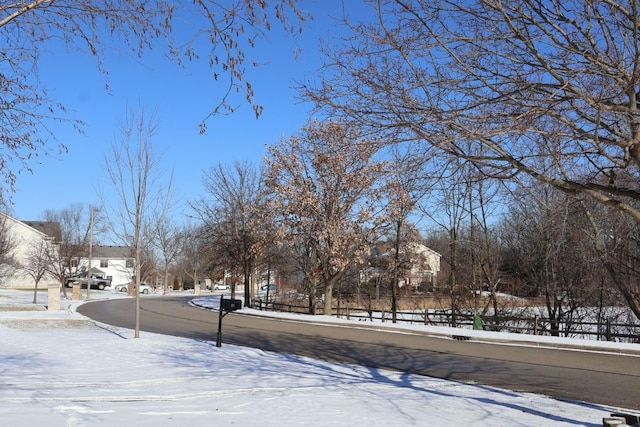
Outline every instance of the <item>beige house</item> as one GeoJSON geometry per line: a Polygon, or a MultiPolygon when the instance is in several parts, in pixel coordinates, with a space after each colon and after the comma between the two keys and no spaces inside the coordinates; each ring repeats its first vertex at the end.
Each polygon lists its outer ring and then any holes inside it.
{"type": "Polygon", "coordinates": [[[413,243],[405,250],[412,255],[410,256],[411,264],[411,268],[400,281],[400,286],[409,286],[415,288],[420,286],[428,288],[429,291],[437,288],[437,279],[440,268],[441,254],[433,250],[422,244],[413,243]]]}
{"type": "MultiPolygon", "coordinates": [[[[438,285],[438,274],[440,271],[441,254],[433,250],[422,244],[417,243],[413,243],[406,246],[401,249],[401,256],[404,267],[402,277],[399,278],[399,287],[415,290],[428,291],[436,289],[438,285]]],[[[370,265],[360,271],[360,281],[365,282],[380,280],[384,275],[389,273],[393,256],[393,249],[390,243],[386,242],[372,247],[369,253],[369,259],[370,265]]]]}
{"type": "Polygon", "coordinates": [[[18,220],[4,213],[0,213],[0,287],[23,288],[35,288],[35,276],[42,275],[38,283],[38,287],[46,288],[49,284],[59,283],[56,279],[45,272],[47,260],[56,255],[58,249],[57,242],[60,236],[60,228],[58,223],[38,221],[24,221],[18,220]]]}
{"type": "MultiPolygon", "coordinates": [[[[54,222],[18,220],[9,215],[0,213],[0,287],[21,288],[34,288],[35,284],[34,275],[47,269],[46,263],[57,258],[58,244],[61,234],[60,225],[54,222]]],[[[112,279],[112,286],[129,283],[135,271],[131,248],[124,246],[104,246],[96,245],[92,247],[91,270],[94,274],[103,274],[112,279]]],[[[88,253],[72,260],[70,276],[87,270],[89,266],[88,253]]],[[[59,284],[58,279],[44,272],[38,283],[38,287],[44,289],[50,284],[59,284]]]]}

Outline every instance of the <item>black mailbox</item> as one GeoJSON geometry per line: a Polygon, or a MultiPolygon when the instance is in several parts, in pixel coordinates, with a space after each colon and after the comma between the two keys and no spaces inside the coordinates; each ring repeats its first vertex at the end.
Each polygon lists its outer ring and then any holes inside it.
{"type": "Polygon", "coordinates": [[[234,311],[240,309],[242,305],[242,301],[238,299],[222,299],[221,304],[222,302],[222,307],[223,311],[234,311]]]}

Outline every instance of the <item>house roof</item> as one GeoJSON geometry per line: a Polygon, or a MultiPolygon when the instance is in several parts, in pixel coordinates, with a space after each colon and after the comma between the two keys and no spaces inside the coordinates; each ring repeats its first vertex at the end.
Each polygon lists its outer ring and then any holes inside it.
{"type": "Polygon", "coordinates": [[[128,246],[106,246],[96,245],[92,247],[92,258],[124,259],[133,257],[132,248],[128,246]]]}
{"type": "Polygon", "coordinates": [[[60,241],[62,232],[59,222],[43,221],[21,220],[19,221],[30,227],[41,232],[57,241],[60,241]]]}
{"type": "MultiPolygon", "coordinates": [[[[108,259],[126,259],[133,258],[133,249],[128,246],[116,246],[100,245],[94,244],[92,247],[92,251],[91,255],[93,259],[103,258],[108,259]]],[[[74,247],[73,253],[75,257],[85,258],[88,257],[88,246],[84,245],[78,245],[74,247]]]]}

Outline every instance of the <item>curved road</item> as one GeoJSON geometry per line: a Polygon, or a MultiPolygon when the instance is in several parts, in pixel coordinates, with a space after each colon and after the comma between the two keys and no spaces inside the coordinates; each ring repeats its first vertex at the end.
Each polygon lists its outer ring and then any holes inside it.
{"type": "MultiPolygon", "coordinates": [[[[334,361],[359,364],[376,369],[388,369],[446,379],[471,382],[513,390],[543,394],[562,399],[576,400],[636,410],[640,410],[640,356],[508,345],[437,338],[418,333],[390,333],[368,327],[349,328],[244,315],[236,312],[223,318],[223,343],[259,348],[264,350],[308,356],[334,361]]],[[[191,297],[165,297],[161,298],[141,298],[140,329],[144,331],[215,341],[218,322],[218,312],[200,309],[187,305],[191,297]]],[[[80,306],[77,311],[99,322],[134,329],[134,299],[128,298],[88,303],[80,306]]]]}

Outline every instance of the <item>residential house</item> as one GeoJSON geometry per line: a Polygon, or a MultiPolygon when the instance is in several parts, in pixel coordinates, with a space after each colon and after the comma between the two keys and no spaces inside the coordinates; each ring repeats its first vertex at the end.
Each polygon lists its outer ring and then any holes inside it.
{"type": "Polygon", "coordinates": [[[133,256],[131,247],[125,246],[111,246],[93,245],[91,253],[91,264],[89,267],[89,255],[87,251],[79,257],[72,260],[70,275],[73,275],[85,272],[91,267],[91,274],[101,274],[112,279],[111,284],[113,288],[117,285],[130,283],[135,273],[135,260],[133,256]]]}
{"type": "MultiPolygon", "coordinates": [[[[406,288],[415,291],[429,291],[437,289],[437,281],[440,268],[441,255],[437,252],[420,243],[411,243],[402,248],[400,256],[402,273],[399,279],[399,287],[406,288]]],[[[369,266],[360,270],[360,280],[366,282],[379,280],[390,273],[393,256],[393,248],[391,242],[384,242],[371,248],[369,252],[369,266]]]]}
{"type": "MultiPolygon", "coordinates": [[[[33,288],[36,282],[33,274],[39,270],[44,273],[47,260],[55,256],[58,249],[57,243],[61,237],[60,225],[54,222],[34,221],[22,221],[14,218],[8,214],[0,213],[0,286],[15,288],[33,288]]],[[[47,274],[43,274],[37,285],[44,288],[50,284],[58,283],[57,279],[47,274]]]]}
{"type": "Polygon", "coordinates": [[[423,290],[435,290],[437,287],[437,278],[440,270],[441,254],[433,250],[422,244],[415,243],[410,245],[407,251],[412,254],[410,258],[412,262],[410,269],[400,283],[401,286],[409,286],[415,289],[419,287],[423,290]]]}

